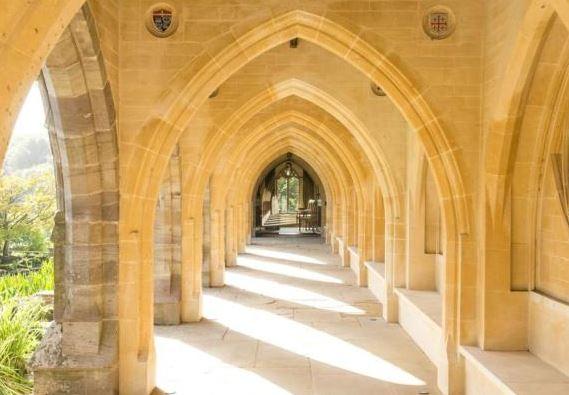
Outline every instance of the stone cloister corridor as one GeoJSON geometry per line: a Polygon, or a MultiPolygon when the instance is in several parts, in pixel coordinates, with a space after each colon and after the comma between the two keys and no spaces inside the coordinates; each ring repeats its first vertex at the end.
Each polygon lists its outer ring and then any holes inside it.
{"type": "Polygon", "coordinates": [[[236,393],[357,394],[543,395],[569,394],[569,0],[0,0],[0,158],[4,160],[22,104],[32,85],[39,88],[52,157],[57,207],[53,218],[49,259],[54,258],[53,317],[27,365],[20,367],[39,395],[119,395],[236,393]]]}
{"type": "Polygon", "coordinates": [[[381,317],[380,305],[368,289],[356,287],[353,273],[342,266],[339,258],[331,253],[320,237],[281,236],[256,238],[237,259],[237,265],[227,271],[225,288],[208,288],[204,294],[204,318],[201,323],[156,327],[157,379],[157,393],[244,394],[438,394],[435,367],[399,325],[386,323],[381,317]]]}

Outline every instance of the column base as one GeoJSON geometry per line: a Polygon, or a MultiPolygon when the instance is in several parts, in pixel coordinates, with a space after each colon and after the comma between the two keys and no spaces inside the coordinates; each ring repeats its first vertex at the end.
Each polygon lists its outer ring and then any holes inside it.
{"type": "Polygon", "coordinates": [[[232,252],[226,254],[226,267],[232,267],[236,266],[237,263],[236,254],[232,252]]]}
{"type": "Polygon", "coordinates": [[[179,301],[162,301],[154,303],[154,325],[176,325],[180,324],[181,320],[181,307],[179,301]]]}
{"type": "Polygon", "coordinates": [[[201,321],[202,317],[202,297],[201,293],[198,295],[194,295],[192,299],[189,299],[182,302],[181,320],[185,323],[197,322],[201,321]]]}
{"type": "Polygon", "coordinates": [[[385,297],[386,303],[384,304],[382,312],[384,320],[389,323],[399,323],[399,308],[397,296],[395,293],[387,291],[385,297]]]}
{"type": "Polygon", "coordinates": [[[117,394],[119,390],[118,369],[118,323],[114,321],[104,322],[99,352],[94,354],[66,356],[62,351],[63,329],[60,323],[53,322],[48,328],[38,348],[35,352],[30,362],[30,368],[33,372],[34,380],[34,394],[40,395],[81,394],[93,394],[110,395],[117,394]]]}

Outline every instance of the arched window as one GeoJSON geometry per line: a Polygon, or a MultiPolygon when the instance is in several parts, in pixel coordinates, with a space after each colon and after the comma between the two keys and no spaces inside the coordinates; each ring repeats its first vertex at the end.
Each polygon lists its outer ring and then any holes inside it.
{"type": "Polygon", "coordinates": [[[279,206],[279,212],[283,213],[294,212],[297,210],[298,204],[300,184],[299,176],[294,169],[290,160],[288,160],[276,179],[276,187],[279,206]]]}

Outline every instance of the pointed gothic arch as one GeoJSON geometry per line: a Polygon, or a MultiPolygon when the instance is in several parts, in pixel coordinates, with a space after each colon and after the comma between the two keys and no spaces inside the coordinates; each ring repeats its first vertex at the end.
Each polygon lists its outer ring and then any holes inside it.
{"type": "MultiPolygon", "coordinates": [[[[142,375],[136,382],[145,383],[144,377],[151,377],[152,351],[151,302],[152,238],[153,209],[166,163],[178,139],[200,106],[221,83],[251,60],[277,45],[297,37],[313,42],[344,59],[384,89],[418,135],[434,170],[437,187],[442,201],[447,233],[448,257],[447,262],[444,313],[447,332],[445,343],[455,344],[458,337],[458,321],[454,318],[458,313],[459,262],[462,258],[460,235],[469,233],[469,217],[468,198],[458,166],[458,152],[446,135],[437,118],[421,94],[390,60],[352,32],[325,18],[303,11],[291,11],[273,18],[232,41],[211,59],[206,56],[180,71],[164,93],[158,106],[133,143],[129,144],[127,168],[132,170],[132,178],[125,183],[124,202],[126,207],[123,242],[129,252],[122,255],[126,263],[120,279],[140,279],[137,284],[125,293],[120,309],[124,324],[120,326],[126,352],[121,355],[121,369],[130,377],[142,375]],[[130,307],[139,311],[141,320],[128,318],[126,301],[130,307]]],[[[122,391],[131,392],[133,381],[121,380],[122,391]]],[[[195,233],[189,229],[189,236],[195,233]]]]}

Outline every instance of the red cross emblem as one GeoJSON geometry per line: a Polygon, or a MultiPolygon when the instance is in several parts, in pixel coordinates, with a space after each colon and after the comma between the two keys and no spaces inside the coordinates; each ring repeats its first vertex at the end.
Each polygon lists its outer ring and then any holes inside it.
{"type": "Polygon", "coordinates": [[[430,14],[429,22],[432,32],[440,35],[446,33],[449,27],[448,13],[438,12],[430,14]]]}

